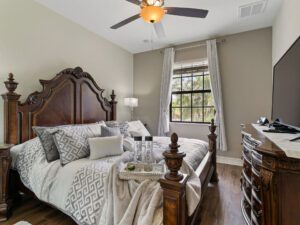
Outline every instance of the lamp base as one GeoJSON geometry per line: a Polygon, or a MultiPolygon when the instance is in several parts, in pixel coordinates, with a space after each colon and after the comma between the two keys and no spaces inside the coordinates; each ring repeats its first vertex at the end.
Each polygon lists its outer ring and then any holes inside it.
{"type": "Polygon", "coordinates": [[[133,113],[134,115],[134,110],[132,106],[131,108],[131,121],[133,121],[134,116],[133,113]]]}

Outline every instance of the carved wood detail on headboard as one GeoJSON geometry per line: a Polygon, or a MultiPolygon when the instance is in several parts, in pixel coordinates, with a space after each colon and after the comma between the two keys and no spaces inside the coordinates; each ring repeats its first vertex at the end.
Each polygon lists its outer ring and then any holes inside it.
{"type": "Polygon", "coordinates": [[[57,74],[52,80],[40,80],[43,90],[40,92],[34,92],[28,96],[27,100],[23,103],[18,102],[21,96],[15,93],[18,83],[14,81],[13,75],[9,73],[9,79],[4,83],[9,92],[2,95],[4,102],[4,134],[5,142],[9,144],[16,144],[21,143],[33,137],[32,126],[51,126],[69,124],[76,124],[91,123],[103,120],[107,121],[112,120],[116,120],[116,96],[113,90],[110,101],[103,97],[103,93],[104,89],[101,89],[89,73],[83,71],[79,66],[73,69],[66,69],[57,74]]]}

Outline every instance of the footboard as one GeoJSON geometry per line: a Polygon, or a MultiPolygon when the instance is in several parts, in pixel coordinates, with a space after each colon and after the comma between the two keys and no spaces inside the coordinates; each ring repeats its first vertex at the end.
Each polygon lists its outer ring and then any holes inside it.
{"type": "MultiPolygon", "coordinates": [[[[189,217],[187,212],[186,191],[186,185],[189,177],[185,174],[181,174],[179,171],[182,165],[183,158],[185,157],[185,153],[179,151],[178,138],[177,134],[173,133],[171,139],[170,150],[165,151],[163,154],[169,171],[164,178],[160,179],[160,183],[163,190],[163,211],[164,215],[163,222],[164,225],[193,225],[199,223],[198,219],[200,208],[201,201],[200,202],[192,217],[189,217]]],[[[199,172],[199,178],[205,176],[202,183],[201,180],[202,189],[202,193],[201,200],[205,191],[209,182],[217,182],[218,178],[216,168],[216,140],[217,136],[215,133],[216,127],[213,119],[210,126],[210,134],[208,135],[209,141],[209,158],[206,163],[205,167],[209,167],[208,171],[203,173],[199,172]]]]}

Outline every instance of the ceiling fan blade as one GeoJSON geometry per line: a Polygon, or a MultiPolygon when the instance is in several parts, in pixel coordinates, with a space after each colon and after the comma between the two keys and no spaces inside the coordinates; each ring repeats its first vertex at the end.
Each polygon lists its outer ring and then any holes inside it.
{"type": "Polygon", "coordinates": [[[136,5],[140,6],[141,4],[142,3],[138,0],[125,0],[136,5]]]}
{"type": "Polygon", "coordinates": [[[164,9],[166,10],[166,14],[174,15],[179,16],[192,17],[201,18],[205,18],[207,16],[208,12],[208,10],[198,9],[193,8],[189,8],[171,7],[165,7],[164,9]]]}
{"type": "Polygon", "coordinates": [[[140,18],[140,14],[137,14],[124,20],[119,23],[118,23],[111,27],[111,29],[117,29],[127,24],[136,20],[140,18]]]}
{"type": "Polygon", "coordinates": [[[158,22],[160,23],[155,23],[153,24],[155,32],[158,38],[161,39],[165,38],[166,36],[163,24],[161,23],[163,22],[158,22]]]}

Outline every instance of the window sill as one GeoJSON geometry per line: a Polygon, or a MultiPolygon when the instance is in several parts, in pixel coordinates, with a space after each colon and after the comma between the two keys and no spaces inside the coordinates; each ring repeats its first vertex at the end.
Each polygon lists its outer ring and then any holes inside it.
{"type": "Polygon", "coordinates": [[[210,125],[209,123],[191,123],[177,122],[170,122],[170,125],[183,126],[206,126],[206,127],[210,125]]]}

